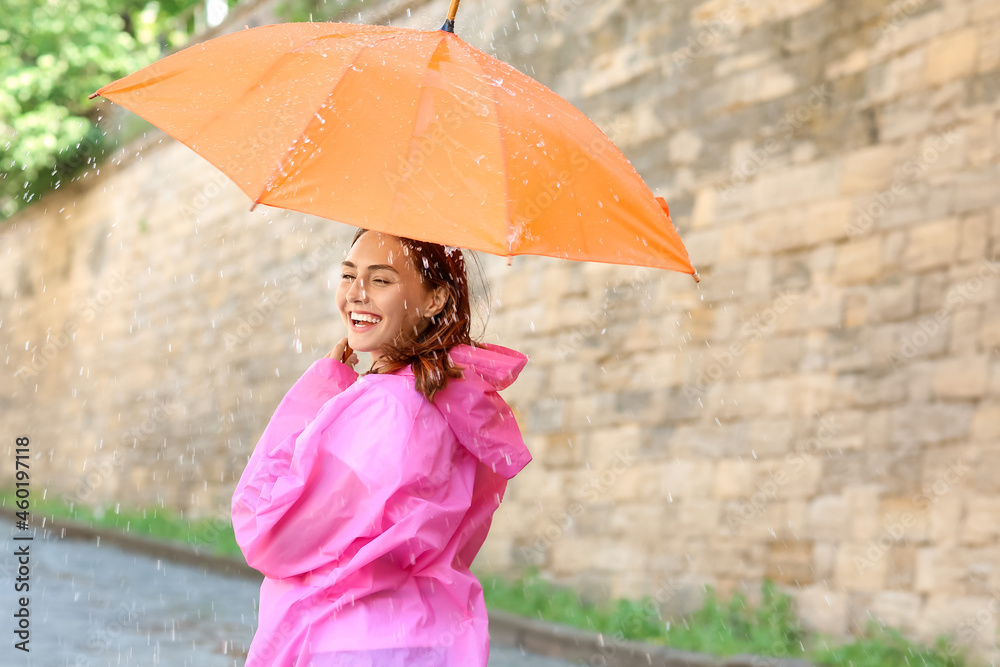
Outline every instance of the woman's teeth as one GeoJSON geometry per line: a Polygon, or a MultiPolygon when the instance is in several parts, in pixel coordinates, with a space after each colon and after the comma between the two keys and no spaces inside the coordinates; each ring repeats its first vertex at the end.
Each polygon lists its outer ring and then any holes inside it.
{"type": "Polygon", "coordinates": [[[351,316],[352,321],[357,324],[363,322],[365,323],[376,324],[380,322],[381,318],[376,316],[365,314],[356,313],[352,313],[351,316]]]}

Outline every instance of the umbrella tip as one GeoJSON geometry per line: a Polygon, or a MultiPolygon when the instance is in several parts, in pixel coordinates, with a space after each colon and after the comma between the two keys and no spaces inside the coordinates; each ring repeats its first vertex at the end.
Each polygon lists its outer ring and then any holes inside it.
{"type": "Polygon", "coordinates": [[[700,283],[700,277],[696,270],[692,275],[696,283],[700,283]]]}
{"type": "Polygon", "coordinates": [[[454,19],[446,19],[440,30],[454,34],[454,19]]]}
{"type": "Polygon", "coordinates": [[[92,99],[100,94],[98,92],[94,92],[88,96],[88,99],[92,99]]]}

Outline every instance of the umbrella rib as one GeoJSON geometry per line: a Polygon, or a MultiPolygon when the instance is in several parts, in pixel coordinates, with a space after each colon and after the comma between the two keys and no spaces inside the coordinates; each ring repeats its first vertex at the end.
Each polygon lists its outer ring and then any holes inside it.
{"type": "MultiPolygon", "coordinates": [[[[511,257],[513,250],[511,243],[513,228],[513,223],[511,216],[510,177],[508,161],[510,157],[507,152],[506,138],[502,121],[501,106],[495,97],[489,97],[497,113],[497,127],[501,150],[503,172],[505,219],[507,226],[507,258],[511,257]]],[[[479,60],[478,54],[472,51],[473,59],[484,77],[489,78],[479,60]]],[[[493,90],[495,96],[495,86],[493,90]]]]}
{"type": "MultiPolygon", "coordinates": [[[[298,142],[315,122],[316,116],[313,114],[278,164],[264,183],[263,188],[254,199],[255,205],[261,202],[261,195],[267,193],[278,178],[284,167],[295,153],[298,147],[298,142]]],[[[344,73],[356,63],[364,51],[371,48],[376,44],[392,39],[398,35],[391,34],[368,44],[363,44],[354,55],[347,68],[343,69],[344,73]]],[[[325,98],[328,103],[343,82],[345,77],[341,75],[325,98]]],[[[309,41],[318,41],[328,36],[322,36],[309,41]]],[[[291,52],[282,56],[287,57],[291,52]]],[[[304,46],[300,45],[296,50],[304,46]]]]}
{"type": "MultiPolygon", "coordinates": [[[[415,131],[416,121],[420,114],[421,102],[428,87],[422,84],[416,103],[416,112],[410,127],[415,128],[411,133],[408,149],[405,155],[408,158],[415,141],[415,131]]],[[[451,33],[444,31],[438,31],[443,32],[438,43],[431,52],[427,64],[423,69],[424,73],[422,77],[426,78],[430,63],[443,45],[447,45],[447,35],[451,33]]],[[[400,195],[399,189],[394,189],[392,205],[390,207],[390,211],[395,211],[400,195]]],[[[419,239],[423,241],[428,239],[419,239]]]]}

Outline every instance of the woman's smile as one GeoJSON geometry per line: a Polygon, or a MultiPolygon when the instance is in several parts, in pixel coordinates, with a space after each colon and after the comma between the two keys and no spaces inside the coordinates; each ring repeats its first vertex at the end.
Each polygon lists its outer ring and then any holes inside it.
{"type": "Polygon", "coordinates": [[[359,332],[366,332],[372,330],[382,321],[381,317],[370,312],[356,311],[350,311],[350,326],[351,330],[359,332]]]}

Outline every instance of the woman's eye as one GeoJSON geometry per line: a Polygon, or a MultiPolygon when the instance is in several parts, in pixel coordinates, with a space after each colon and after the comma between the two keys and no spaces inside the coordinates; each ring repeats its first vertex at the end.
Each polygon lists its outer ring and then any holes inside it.
{"type": "Polygon", "coordinates": [[[371,282],[377,285],[386,285],[391,284],[387,280],[380,278],[374,278],[371,282]]]}
{"type": "Polygon", "coordinates": [[[354,276],[350,274],[345,273],[341,275],[342,279],[343,280],[353,280],[354,276]]]}

